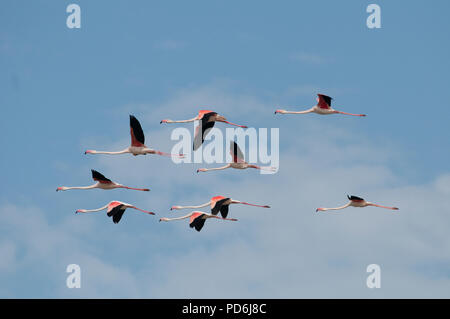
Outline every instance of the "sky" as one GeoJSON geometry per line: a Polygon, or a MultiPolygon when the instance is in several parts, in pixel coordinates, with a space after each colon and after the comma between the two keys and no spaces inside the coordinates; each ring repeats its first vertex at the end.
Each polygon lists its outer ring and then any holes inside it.
{"type": "Polygon", "coordinates": [[[0,141],[1,145],[0,238],[0,298],[450,298],[450,141],[448,89],[450,82],[448,1],[367,1],[121,1],[4,1],[0,2],[0,141]],[[193,128],[190,124],[160,125],[161,118],[186,119],[194,117],[200,109],[212,109],[231,121],[257,128],[280,128],[280,168],[275,175],[262,175],[253,170],[229,170],[197,174],[202,164],[174,164],[170,159],[157,156],[84,156],[85,149],[121,150],[129,145],[129,114],[134,114],[142,124],[148,146],[167,152],[176,144],[169,138],[176,127],[193,128]],[[244,201],[271,205],[271,210],[232,205],[229,215],[238,222],[207,221],[201,233],[190,229],[187,221],[158,223],[159,218],[181,216],[190,211],[170,212],[172,205],[199,205],[217,194],[244,201]],[[273,115],[278,106],[300,111],[315,105],[317,93],[331,95],[336,109],[369,115],[364,118],[329,115],[273,115]],[[96,169],[111,179],[130,186],[151,188],[148,193],[125,190],[54,191],[58,186],[91,185],[90,169],[96,169]],[[128,210],[119,224],[114,224],[104,213],[74,214],[76,209],[99,208],[114,199],[156,212],[154,217],[128,210]],[[315,213],[315,208],[345,205],[347,194],[360,196],[370,201],[401,208],[396,212],[375,208],[351,208],[333,213],[315,213]],[[66,7],[73,2],[81,7],[81,29],[68,29],[66,7]],[[373,2],[381,7],[381,29],[368,29],[366,7],[373,2]],[[381,289],[369,289],[366,285],[368,264],[378,264],[381,269],[381,289]],[[68,289],[66,266],[77,263],[81,268],[81,288],[68,289]]]}

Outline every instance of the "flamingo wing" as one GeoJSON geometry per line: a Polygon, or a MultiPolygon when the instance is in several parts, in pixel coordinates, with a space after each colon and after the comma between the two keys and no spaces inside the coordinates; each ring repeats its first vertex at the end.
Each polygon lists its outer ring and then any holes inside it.
{"type": "Polygon", "coordinates": [[[351,196],[347,195],[347,198],[352,201],[364,201],[364,199],[356,196],[352,195],[351,196]]]}
{"type": "Polygon", "coordinates": [[[228,212],[228,206],[230,205],[224,205],[225,202],[229,200],[229,198],[223,198],[222,196],[222,199],[216,201],[214,207],[212,207],[211,212],[212,215],[217,215],[220,210],[222,216],[223,217],[225,218],[228,212]],[[223,211],[221,210],[225,209],[224,207],[226,207],[226,210],[225,216],[223,215],[223,211]]]}
{"type": "Polygon", "coordinates": [[[210,118],[208,117],[215,115],[213,116],[217,115],[217,113],[213,111],[207,110],[200,110],[198,114],[198,119],[203,119],[203,117],[205,117],[210,118]]]}
{"type": "Polygon", "coordinates": [[[220,209],[221,216],[224,218],[226,218],[228,214],[229,209],[229,205],[222,205],[220,209]]]}
{"type": "Polygon", "coordinates": [[[92,173],[92,177],[94,181],[98,181],[98,182],[106,184],[111,183],[112,183],[112,181],[104,176],[104,175],[95,170],[92,169],[91,171],[92,173]]]}
{"type": "Polygon", "coordinates": [[[242,152],[236,142],[232,141],[230,145],[230,153],[232,157],[234,163],[241,163],[245,162],[244,156],[242,152]]]}
{"type": "Polygon", "coordinates": [[[320,108],[325,109],[329,109],[331,106],[331,102],[332,98],[328,96],[321,94],[317,94],[318,96],[318,104],[317,104],[320,108]]]}
{"type": "Polygon", "coordinates": [[[195,132],[193,148],[194,151],[198,149],[203,143],[206,136],[209,132],[209,130],[213,128],[215,124],[215,121],[209,121],[210,116],[211,116],[217,113],[212,112],[212,113],[205,114],[201,119],[200,125],[196,127],[196,132],[195,132]],[[201,129],[201,134],[200,131],[200,127],[201,129]]]}
{"type": "Polygon", "coordinates": [[[190,221],[190,226],[191,228],[195,228],[198,232],[202,229],[205,223],[206,219],[204,218],[205,214],[199,213],[195,213],[191,216],[190,221]]]}
{"type": "Polygon", "coordinates": [[[107,216],[113,218],[113,221],[116,225],[120,221],[124,213],[126,208],[123,204],[116,202],[117,204],[108,208],[107,216]]]}
{"type": "Polygon", "coordinates": [[[131,144],[133,146],[140,147],[144,146],[145,142],[145,137],[141,126],[138,120],[132,115],[130,115],[130,124],[131,144]]]}

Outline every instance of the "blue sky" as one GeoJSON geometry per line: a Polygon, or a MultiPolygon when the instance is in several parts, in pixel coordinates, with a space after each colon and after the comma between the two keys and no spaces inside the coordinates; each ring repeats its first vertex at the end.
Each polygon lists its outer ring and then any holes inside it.
{"type": "Polygon", "coordinates": [[[367,1],[338,2],[334,1],[192,1],[188,2],[110,1],[2,1],[0,8],[0,61],[1,149],[1,174],[0,213],[5,222],[0,226],[0,297],[391,297],[449,297],[450,285],[449,228],[450,182],[448,75],[450,70],[447,13],[450,8],[448,1],[375,1],[382,9],[382,29],[372,30],[365,26],[367,1]],[[226,116],[229,120],[255,127],[280,127],[280,172],[266,176],[248,171],[219,172],[200,176],[195,173],[196,165],[176,165],[164,157],[85,157],[82,152],[87,148],[121,149],[129,144],[128,113],[141,120],[149,145],[167,152],[171,149],[170,131],[177,126],[160,126],[161,118],[189,119],[206,106],[226,116]],[[169,206],[199,204],[220,193],[251,202],[267,202],[273,207],[270,212],[232,206],[231,212],[240,222],[225,225],[212,222],[200,233],[192,232],[185,223],[158,224],[158,217],[170,215],[169,206]],[[313,106],[317,92],[328,94],[343,111],[369,114],[366,118],[309,115],[303,116],[273,116],[276,105],[295,106],[298,110],[313,106]],[[89,185],[91,167],[122,183],[151,188],[149,195],[120,190],[55,193],[57,185],[89,185]],[[128,213],[118,226],[102,215],[73,215],[77,208],[98,208],[114,198],[157,212],[157,217],[128,213]],[[313,215],[315,207],[344,204],[347,192],[402,209],[396,215],[373,209],[350,209],[334,215],[313,215]],[[375,291],[365,288],[365,267],[372,262],[382,265],[383,288],[375,291]],[[77,262],[83,270],[83,287],[77,291],[65,288],[65,266],[77,262]],[[66,6],[75,2],[82,8],[81,30],[66,28],[66,6]],[[200,267],[205,270],[205,279],[195,288],[189,278],[200,267]],[[241,267],[236,270],[236,257],[241,259],[241,267]]]}

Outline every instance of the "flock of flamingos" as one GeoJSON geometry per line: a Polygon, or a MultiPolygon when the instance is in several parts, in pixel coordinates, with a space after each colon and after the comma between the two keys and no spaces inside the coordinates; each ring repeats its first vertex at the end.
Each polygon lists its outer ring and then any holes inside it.
{"type": "MultiPolygon", "coordinates": [[[[184,216],[173,218],[160,218],[160,221],[169,221],[189,218],[189,226],[199,231],[203,228],[206,219],[213,218],[232,221],[237,221],[237,219],[227,218],[230,204],[240,204],[266,208],[271,208],[267,205],[256,205],[222,196],[215,196],[202,205],[192,206],[172,206],[170,210],[191,209],[196,209],[210,206],[211,212],[194,211],[184,216]]],[[[130,153],[135,156],[140,155],[153,154],[171,157],[183,157],[183,154],[170,154],[149,148],[145,144],[145,137],[140,123],[134,116],[130,114],[130,123],[131,145],[123,150],[115,152],[88,150],[84,154],[107,154],[114,155],[130,153]]],[[[193,146],[193,150],[197,150],[204,141],[205,137],[217,121],[244,128],[247,126],[235,124],[227,121],[226,118],[212,111],[206,110],[201,110],[196,117],[188,120],[173,121],[166,118],[159,123],[183,123],[200,121],[195,133],[193,146]]],[[[334,110],[331,106],[332,98],[322,94],[318,94],[317,105],[305,111],[288,111],[280,109],[276,110],[274,114],[297,114],[316,113],[321,115],[340,114],[362,117],[366,114],[355,114],[334,110]]],[[[127,208],[132,208],[147,214],[154,215],[154,213],[136,207],[130,204],[118,201],[112,201],[99,209],[79,209],[75,213],[86,213],[107,210],[107,216],[112,217],[114,224],[119,222],[127,208]]],[[[120,188],[142,191],[149,191],[149,189],[125,186],[109,179],[97,171],[92,170],[92,178],[96,183],[90,186],[76,187],[58,187],[56,191],[63,191],[71,189],[92,189],[97,188],[105,190],[120,188]]],[[[231,142],[230,151],[233,161],[222,167],[209,169],[201,168],[196,172],[204,172],[212,170],[220,170],[228,168],[243,169],[249,168],[274,170],[275,168],[262,167],[250,164],[245,161],[243,154],[236,142],[231,142]]],[[[374,206],[398,211],[397,207],[384,206],[369,202],[359,197],[347,195],[349,202],[342,206],[333,208],[317,208],[316,211],[339,210],[350,206],[357,207],[374,206]]]]}

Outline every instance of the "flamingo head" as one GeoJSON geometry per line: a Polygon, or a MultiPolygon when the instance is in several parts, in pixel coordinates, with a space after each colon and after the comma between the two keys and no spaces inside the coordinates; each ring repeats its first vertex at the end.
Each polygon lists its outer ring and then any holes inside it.
{"type": "Polygon", "coordinates": [[[168,119],[164,119],[160,121],[160,124],[165,123],[169,122],[168,121],[168,119]]]}
{"type": "Polygon", "coordinates": [[[197,173],[201,172],[205,172],[207,170],[203,168],[199,168],[201,169],[197,169],[197,173]]]}
{"type": "Polygon", "coordinates": [[[159,222],[164,221],[168,221],[169,219],[164,217],[162,218],[161,219],[160,217],[159,222]]]}
{"type": "Polygon", "coordinates": [[[64,191],[68,189],[67,187],[57,187],[56,191],[64,191]]]}
{"type": "Polygon", "coordinates": [[[87,150],[83,153],[86,155],[87,154],[93,154],[96,152],[93,150],[87,150]]]}
{"type": "Polygon", "coordinates": [[[83,209],[79,209],[75,211],[75,214],[80,213],[84,213],[87,211],[83,209]]]}
{"type": "Polygon", "coordinates": [[[169,209],[172,210],[177,210],[181,209],[181,206],[173,206],[169,209]]]}
{"type": "Polygon", "coordinates": [[[317,207],[316,212],[323,211],[326,209],[322,208],[318,208],[317,207]]]}
{"type": "Polygon", "coordinates": [[[282,114],[286,112],[285,110],[277,109],[275,112],[275,114],[279,113],[282,114]]]}

